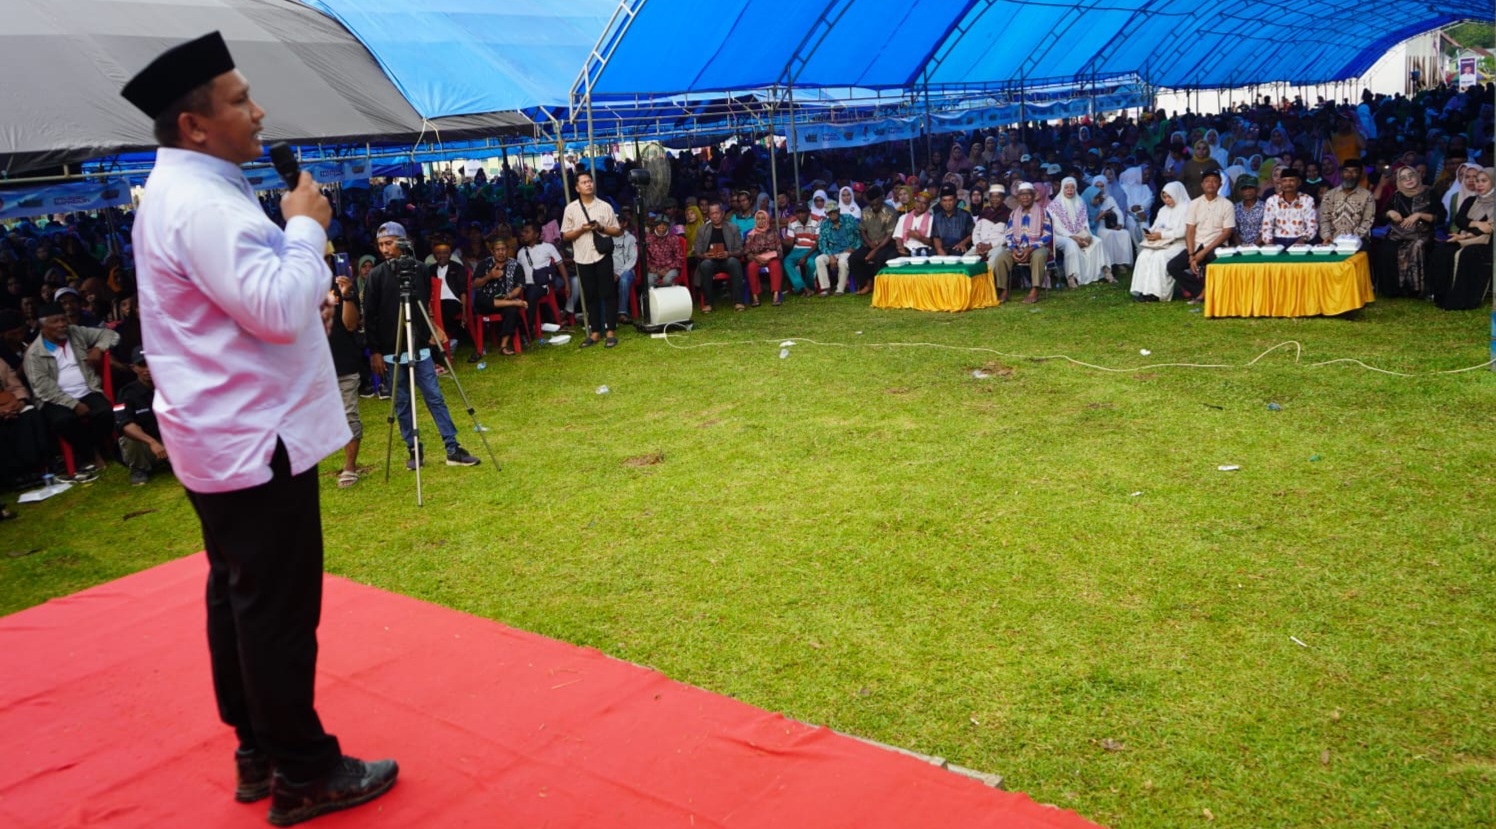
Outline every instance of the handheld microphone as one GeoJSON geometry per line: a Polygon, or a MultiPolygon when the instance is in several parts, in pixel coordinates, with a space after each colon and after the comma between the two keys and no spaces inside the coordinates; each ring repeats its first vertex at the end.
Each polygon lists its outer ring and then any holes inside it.
{"type": "Polygon", "coordinates": [[[277,142],[270,147],[269,153],[272,164],[285,183],[288,189],[295,189],[299,182],[300,169],[299,164],[291,147],[286,142],[277,142]]]}

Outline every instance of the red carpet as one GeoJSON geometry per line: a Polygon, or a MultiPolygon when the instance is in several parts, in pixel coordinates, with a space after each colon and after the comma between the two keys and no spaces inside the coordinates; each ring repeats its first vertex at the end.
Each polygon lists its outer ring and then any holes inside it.
{"type": "MultiPolygon", "coordinates": [[[[1002,792],[904,756],[756,709],[603,655],[401,596],[328,576],[321,636],[319,708],[327,725],[354,755],[398,758],[403,774],[391,793],[373,804],[316,820],[316,827],[641,827],[855,827],[859,829],[987,827],[1078,829],[1092,826],[1071,812],[1038,805],[1024,795],[1002,792]]],[[[217,721],[210,686],[202,603],[206,564],[199,554],[0,619],[0,648],[6,664],[0,683],[0,826],[16,829],[74,827],[263,827],[267,803],[240,805],[232,801],[232,734],[217,721]]]]}

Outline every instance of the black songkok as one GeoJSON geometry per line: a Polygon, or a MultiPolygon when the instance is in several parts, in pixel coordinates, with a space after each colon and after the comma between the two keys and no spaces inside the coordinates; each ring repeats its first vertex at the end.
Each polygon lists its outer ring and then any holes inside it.
{"type": "Polygon", "coordinates": [[[234,62],[220,33],[216,31],[197,39],[180,44],[161,54],[127,83],[120,94],[154,120],[172,104],[190,91],[235,68],[234,62]]]}

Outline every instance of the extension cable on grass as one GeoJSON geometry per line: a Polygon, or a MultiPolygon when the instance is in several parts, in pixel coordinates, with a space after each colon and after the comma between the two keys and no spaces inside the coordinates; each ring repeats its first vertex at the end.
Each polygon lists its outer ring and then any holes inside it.
{"type": "MultiPolygon", "coordinates": [[[[1301,365],[1303,346],[1297,341],[1286,341],[1273,346],[1241,366],[1231,364],[1155,363],[1129,368],[1116,368],[1092,364],[1063,354],[1049,355],[1027,355],[1002,352],[992,348],[960,346],[924,342],[904,343],[845,343],[823,342],[801,337],[769,340],[749,340],[697,343],[685,345],[676,343],[670,336],[668,329],[660,335],[670,347],[684,350],[708,347],[771,344],[783,347],[793,344],[805,344],[841,348],[927,348],[989,354],[1012,359],[1038,361],[1062,360],[1076,365],[1104,372],[1125,373],[1164,368],[1223,369],[1249,368],[1274,352],[1287,347],[1294,348],[1293,364],[1301,365]]],[[[1488,367],[1496,363],[1496,358],[1470,367],[1416,374],[1388,370],[1369,365],[1356,358],[1339,358],[1307,364],[1308,369],[1348,362],[1369,371],[1405,378],[1463,373],[1488,367]]]]}

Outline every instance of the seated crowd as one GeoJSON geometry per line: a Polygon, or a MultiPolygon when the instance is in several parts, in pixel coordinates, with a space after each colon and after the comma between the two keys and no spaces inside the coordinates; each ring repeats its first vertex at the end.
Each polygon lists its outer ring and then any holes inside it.
{"type": "MultiPolygon", "coordinates": [[[[706,314],[724,300],[739,311],[792,298],[871,293],[880,270],[895,256],[972,253],[986,260],[1000,296],[1025,289],[1024,302],[1037,302],[1046,289],[1122,280],[1137,301],[1201,300],[1209,265],[1221,245],[1321,243],[1351,235],[1369,249],[1377,294],[1430,300],[1447,309],[1478,308],[1491,290],[1493,88],[1458,91],[1441,85],[1411,97],[1363,95],[1358,103],[1262,101],[1213,115],[1163,113],[1008,127],[941,140],[920,169],[910,170],[907,142],[803,153],[797,169],[786,151],[772,156],[761,143],[708,148],[670,156],[668,188],[636,193],[628,176],[633,162],[598,161],[595,188],[622,228],[611,253],[619,319],[582,321],[579,283],[562,217],[580,166],[541,171],[504,165],[498,174],[420,176],[338,191],[329,244],[351,264],[330,294],[331,338],[353,421],[359,396],[389,395],[395,335],[388,264],[406,242],[426,271],[416,293],[432,313],[433,332],[419,331],[421,353],[470,347],[469,361],[517,354],[545,323],[611,331],[638,313],[640,293],[656,286],[685,286],[706,314]]],[[[130,211],[12,224],[0,240],[0,482],[27,487],[45,470],[85,479],[118,461],[138,484],[169,462],[151,414],[150,355],[141,349],[129,243],[130,211]]],[[[435,380],[442,368],[411,372],[446,445],[448,464],[477,464],[459,444],[435,380]]],[[[339,483],[357,481],[356,438],[339,483]]],[[[425,460],[407,436],[410,468],[425,460]]],[[[398,387],[400,409],[408,419],[410,392],[398,387]]],[[[266,196],[266,212],[278,219],[276,200],[266,196]]]]}

